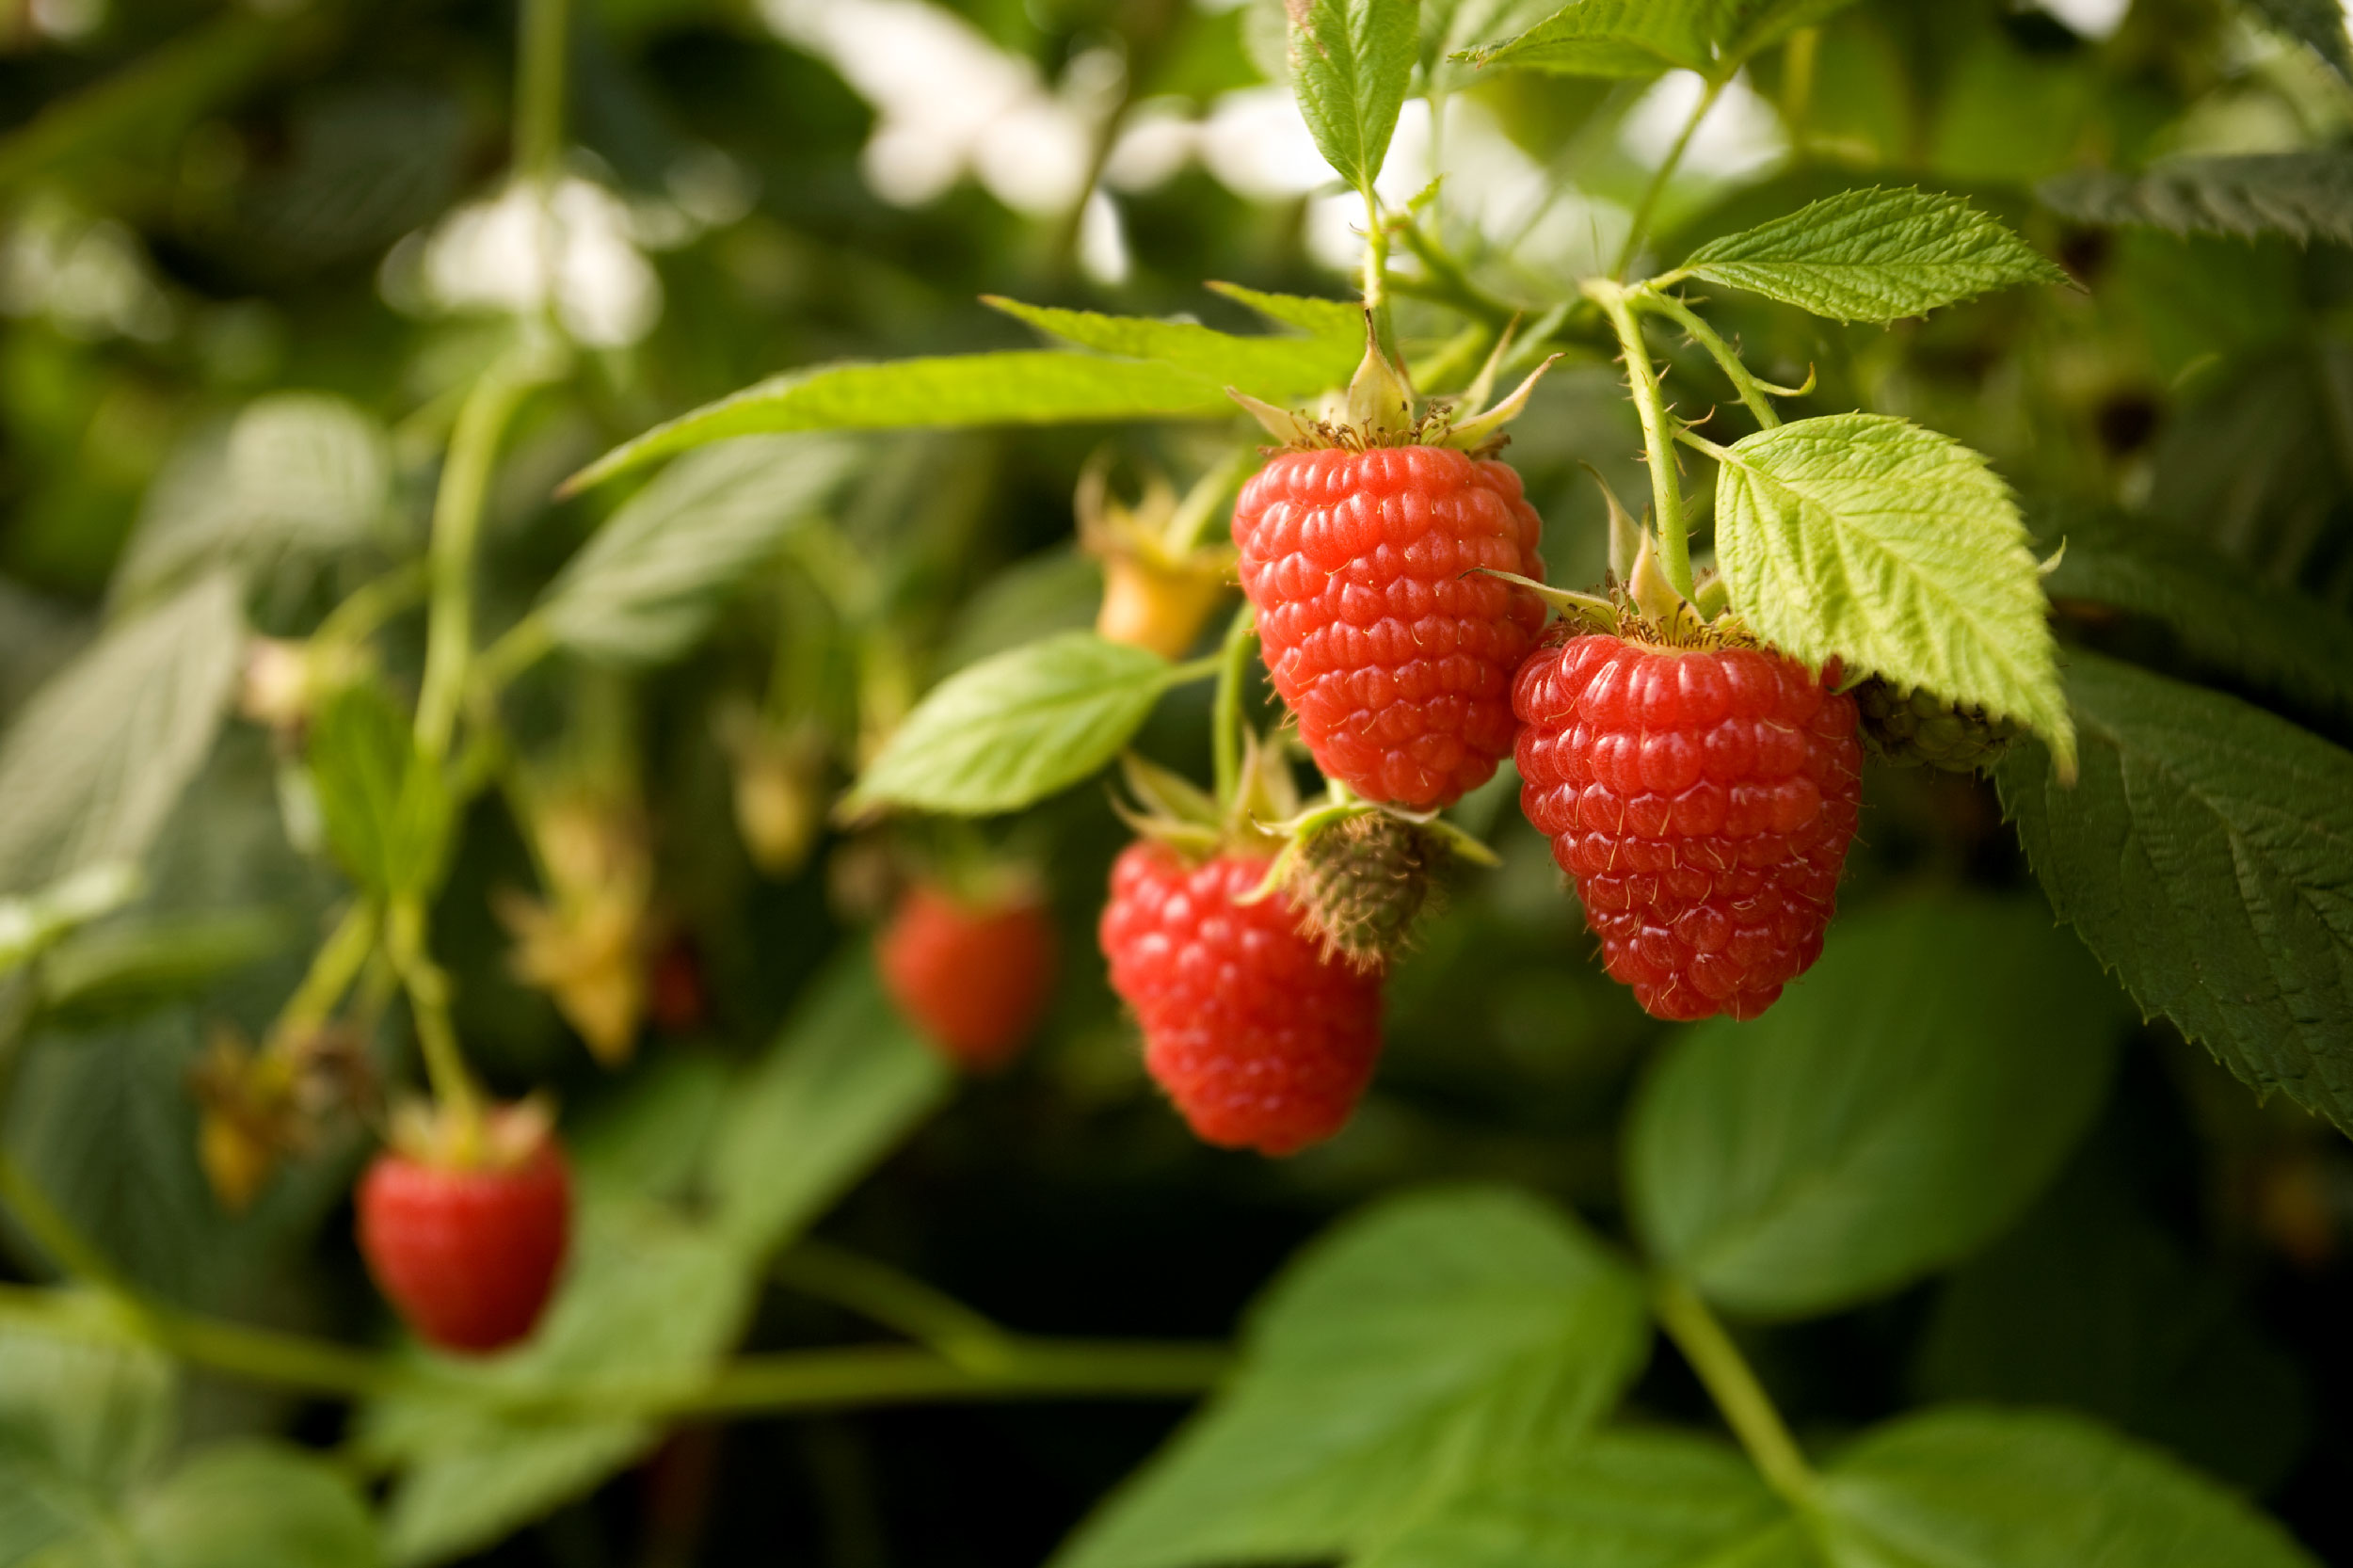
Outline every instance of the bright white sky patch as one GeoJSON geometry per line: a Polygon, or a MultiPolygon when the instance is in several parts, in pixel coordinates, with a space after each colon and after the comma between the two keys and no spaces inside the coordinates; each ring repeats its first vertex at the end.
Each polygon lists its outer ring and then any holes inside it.
{"type": "Polygon", "coordinates": [[[2105,40],[2119,28],[2131,8],[2132,0],[2040,0],[2041,8],[2080,36],[2096,40],[2105,40]]]}
{"type": "MultiPolygon", "coordinates": [[[[1701,124],[1684,156],[1682,168],[1692,173],[1726,179],[1748,175],[1782,158],[1787,143],[1777,113],[1741,76],[1733,80],[1701,124]]],[[[1705,85],[1695,72],[1675,71],[1661,78],[1628,115],[1622,132],[1622,145],[1638,160],[1653,166],[1665,158],[1704,93],[1705,85]]]]}

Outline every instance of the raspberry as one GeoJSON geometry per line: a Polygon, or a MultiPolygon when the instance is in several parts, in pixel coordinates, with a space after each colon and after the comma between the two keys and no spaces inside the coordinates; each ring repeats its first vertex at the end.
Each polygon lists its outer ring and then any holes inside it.
{"type": "Polygon", "coordinates": [[[1299,718],[1301,732],[1319,767],[1366,798],[1422,810],[1444,807],[1489,778],[1514,739],[1510,697],[1513,673],[1540,638],[1545,610],[1532,594],[1474,569],[1484,567],[1541,580],[1540,520],[1511,467],[1449,448],[1415,445],[1294,451],[1278,455],[1242,488],[1232,517],[1241,581],[1254,606],[1273,682],[1299,718]]]}
{"type": "Polygon", "coordinates": [[[372,1277],[421,1338],[447,1350],[467,1352],[491,1352],[527,1336],[549,1299],[568,1246],[570,1177],[559,1149],[549,1137],[515,1164],[457,1166],[391,1151],[378,1156],[363,1176],[357,1194],[359,1245],[372,1277]]]}
{"type": "Polygon", "coordinates": [[[1200,1138],[1215,1144],[1285,1156],[1329,1138],[1345,1124],[1371,1076],[1380,1047],[1381,976],[1325,960],[1315,941],[1300,933],[1300,910],[1282,893],[1244,904],[1269,871],[1269,859],[1229,854],[1191,865],[1166,845],[1144,840],[1129,846],[1115,863],[1099,935],[1114,991],[1133,1009],[1144,1030],[1146,1066],[1200,1138]]]}
{"type": "Polygon", "coordinates": [[[1853,694],[1860,712],[1864,743],[1873,755],[1900,767],[1929,766],[1944,772],[1963,773],[1993,766],[2020,731],[2014,720],[1991,718],[1982,708],[1947,703],[1922,690],[1908,691],[1875,676],[1857,686],[1853,694]]]}
{"type": "Polygon", "coordinates": [[[1675,650],[1590,633],[1541,650],[1519,671],[1513,702],[1525,726],[1515,748],[1527,818],[1552,840],[1555,860],[1575,878],[1589,925],[1602,939],[1606,967],[1657,1017],[1756,1016],[1817,958],[1858,814],[1860,754],[1853,700],[1827,691],[1801,664],[1780,654],[1745,648],[1675,650]]]}
{"type": "Polygon", "coordinates": [[[898,1006],[944,1057],[968,1070],[989,1070],[1008,1064],[1037,1025],[1050,997],[1055,967],[1055,936],[1043,912],[1034,903],[1019,901],[975,907],[931,886],[919,884],[907,891],[878,944],[877,957],[886,986],[898,1006]]]}
{"type": "Polygon", "coordinates": [[[1327,956],[1338,956],[1359,968],[1375,968],[1406,944],[1433,892],[1435,867],[1445,849],[1427,829],[1383,811],[1351,817],[1316,834],[1305,843],[1288,888],[1305,911],[1304,931],[1322,943],[1327,956]]]}

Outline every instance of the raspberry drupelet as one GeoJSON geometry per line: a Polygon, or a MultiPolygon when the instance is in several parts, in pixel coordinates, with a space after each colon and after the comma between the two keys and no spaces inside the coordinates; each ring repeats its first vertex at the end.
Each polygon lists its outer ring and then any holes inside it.
{"type": "Polygon", "coordinates": [[[1525,815],[1552,840],[1554,858],[1574,879],[1610,975],[1630,986],[1647,1012],[1665,1019],[1753,1018],[1817,958],[1858,816],[1861,760],[1855,706],[1789,657],[1751,648],[1673,648],[1593,632],[1542,649],[1519,670],[1513,702],[1523,728],[1516,747],[1525,815]]]}
{"type": "Polygon", "coordinates": [[[1285,1156],[1329,1138],[1344,1126],[1370,1079],[1380,1048],[1381,977],[1325,958],[1318,942],[1301,933],[1299,910],[1282,892],[1247,904],[1272,864],[1266,857],[1224,854],[1193,864],[1167,845],[1145,840],[1130,845],[1116,861],[1099,931],[1113,990],[1134,1010],[1144,1035],[1146,1066],[1200,1138],[1214,1144],[1285,1156]]]}
{"type": "Polygon", "coordinates": [[[1541,635],[1545,609],[1530,592],[1476,569],[1491,568],[1542,581],[1541,522],[1510,466],[1443,446],[1401,445],[1292,451],[1278,455],[1242,488],[1232,515],[1241,582],[1257,611],[1268,667],[1319,767],[1367,799],[1419,809],[1443,808],[1489,778],[1513,744],[1512,678],[1541,635]]]}

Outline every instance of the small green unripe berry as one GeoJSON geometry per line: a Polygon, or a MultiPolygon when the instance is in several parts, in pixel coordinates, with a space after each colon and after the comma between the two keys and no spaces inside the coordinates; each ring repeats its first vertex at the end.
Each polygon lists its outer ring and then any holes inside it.
{"type": "Polygon", "coordinates": [[[1290,881],[1290,897],[1304,909],[1303,931],[1324,943],[1326,951],[1364,971],[1379,967],[1406,943],[1415,921],[1428,903],[1442,846],[1424,829],[1385,812],[1373,812],[1350,818],[1318,833],[1305,847],[1290,881]]]}
{"type": "Polygon", "coordinates": [[[1921,689],[1908,691],[1874,676],[1852,692],[1860,712],[1863,739],[1871,755],[1902,767],[1925,766],[1960,774],[1993,766],[2020,731],[2014,720],[1991,717],[1979,707],[1950,704],[1921,689]]]}

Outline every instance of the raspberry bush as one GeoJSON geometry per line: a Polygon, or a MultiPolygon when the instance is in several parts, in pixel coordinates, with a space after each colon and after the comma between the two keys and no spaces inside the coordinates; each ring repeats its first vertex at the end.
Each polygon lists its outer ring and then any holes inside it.
{"type": "Polygon", "coordinates": [[[45,0],[0,11],[0,1560],[351,1568],[791,1560],[1107,1568],[2305,1564],[2353,1559],[2344,1305],[2353,1272],[2353,465],[2345,460],[2353,50],[2334,5],[2260,0],[683,0],[199,8],[45,0]]]}

